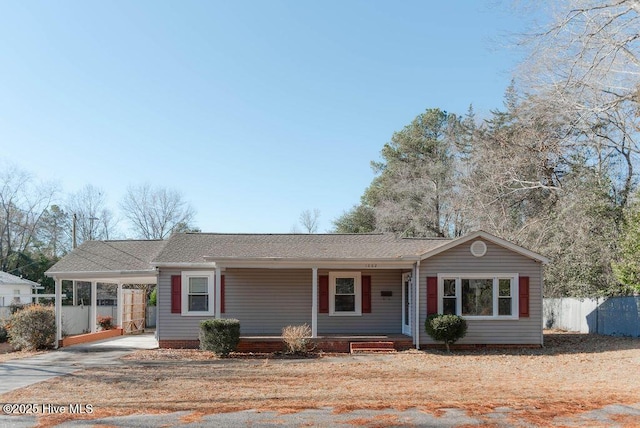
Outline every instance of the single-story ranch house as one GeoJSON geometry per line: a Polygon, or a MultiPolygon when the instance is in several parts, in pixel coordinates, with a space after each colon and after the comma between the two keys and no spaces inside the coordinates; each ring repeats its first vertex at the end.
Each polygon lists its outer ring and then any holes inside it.
{"type": "Polygon", "coordinates": [[[543,265],[548,261],[543,256],[487,233],[480,231],[455,239],[425,238],[399,238],[391,234],[238,234],[176,233],[165,241],[153,240],[87,241],[54,265],[46,274],[55,279],[57,295],[63,280],[83,281],[119,284],[157,284],[157,315],[156,334],[160,347],[198,347],[199,321],[210,318],[236,318],[240,321],[242,338],[256,343],[269,337],[274,341],[286,325],[309,324],[314,339],[330,348],[331,339],[386,338],[404,339],[405,345],[419,347],[435,345],[423,330],[428,314],[439,313],[460,314],[468,320],[468,333],[459,344],[478,345],[518,345],[541,346],[543,342],[542,321],[543,265]]]}

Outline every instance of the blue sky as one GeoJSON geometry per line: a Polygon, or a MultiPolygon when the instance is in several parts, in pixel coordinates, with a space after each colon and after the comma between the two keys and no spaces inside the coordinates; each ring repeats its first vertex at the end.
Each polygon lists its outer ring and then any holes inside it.
{"type": "Polygon", "coordinates": [[[56,180],[66,194],[90,183],[105,190],[114,212],[128,185],[148,182],[180,190],[197,211],[196,224],[205,232],[289,232],[304,209],[320,209],[320,231],[330,230],[333,220],[356,203],[374,176],[369,166],[394,132],[401,129],[426,108],[436,107],[463,115],[471,103],[481,116],[503,104],[501,100],[519,56],[506,46],[505,34],[522,30],[523,23],[503,5],[489,1],[242,1],[34,1],[0,2],[0,159],[14,163],[42,180],[56,180]]]}

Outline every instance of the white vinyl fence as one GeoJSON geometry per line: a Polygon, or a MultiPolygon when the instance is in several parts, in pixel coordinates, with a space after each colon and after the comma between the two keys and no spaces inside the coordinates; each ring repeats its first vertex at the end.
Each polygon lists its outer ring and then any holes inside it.
{"type": "Polygon", "coordinates": [[[626,297],[619,297],[592,299],[560,298],[545,298],[543,304],[543,324],[545,328],[556,328],[565,330],[616,336],[623,336],[640,337],[640,296],[630,296],[626,297]]]}
{"type": "MultiPolygon", "coordinates": [[[[90,306],[62,306],[62,326],[63,334],[68,335],[73,335],[85,333],[90,331],[90,306]]],[[[117,306],[97,306],[97,316],[112,316],[114,324],[117,322],[117,306]]],[[[156,321],[156,307],[148,306],[146,316],[146,328],[155,327],[156,321]]]]}

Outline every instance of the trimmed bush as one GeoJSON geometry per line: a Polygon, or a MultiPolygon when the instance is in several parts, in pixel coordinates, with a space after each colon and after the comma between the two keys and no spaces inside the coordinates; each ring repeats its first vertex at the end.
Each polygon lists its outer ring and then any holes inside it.
{"type": "Polygon", "coordinates": [[[54,307],[35,304],[26,306],[12,315],[9,324],[9,341],[15,349],[34,350],[52,347],[55,343],[56,334],[55,317],[54,307]]]}
{"type": "Polygon", "coordinates": [[[306,324],[293,326],[286,326],[282,331],[282,338],[287,348],[287,353],[298,354],[306,354],[308,351],[308,346],[310,342],[311,333],[311,328],[306,324]]]}
{"type": "Polygon", "coordinates": [[[230,352],[235,351],[239,343],[240,337],[240,322],[236,319],[208,319],[200,322],[200,331],[199,335],[200,345],[200,349],[211,351],[220,356],[228,356],[230,352]]]}
{"type": "Polygon", "coordinates": [[[450,349],[449,345],[454,343],[465,336],[467,331],[467,323],[465,319],[457,315],[448,315],[436,314],[428,317],[425,323],[425,331],[431,338],[437,341],[444,341],[448,353],[450,349]]]}

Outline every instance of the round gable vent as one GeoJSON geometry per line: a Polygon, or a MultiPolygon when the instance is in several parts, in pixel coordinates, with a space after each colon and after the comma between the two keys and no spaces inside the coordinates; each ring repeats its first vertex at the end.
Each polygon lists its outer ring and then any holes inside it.
{"type": "Polygon", "coordinates": [[[485,255],[487,250],[486,244],[482,241],[481,240],[477,240],[471,244],[470,249],[471,254],[476,257],[481,257],[485,255]]]}

